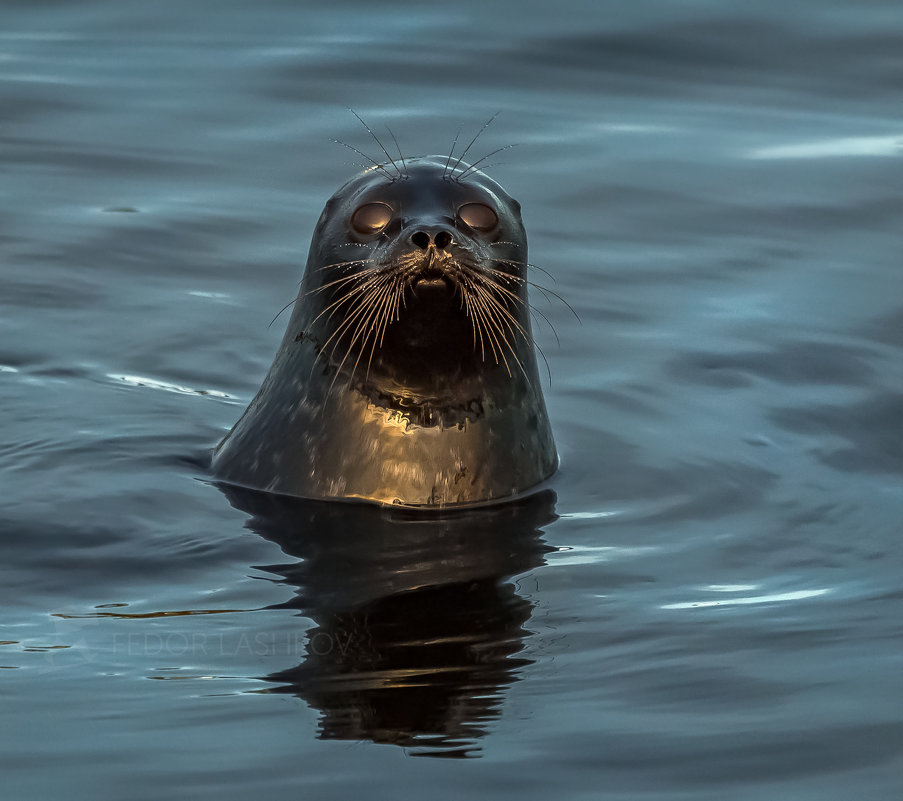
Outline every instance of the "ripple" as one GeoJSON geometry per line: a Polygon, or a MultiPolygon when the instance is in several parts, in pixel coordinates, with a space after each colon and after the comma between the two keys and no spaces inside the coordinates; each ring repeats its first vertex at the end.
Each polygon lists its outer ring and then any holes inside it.
{"type": "Polygon", "coordinates": [[[562,519],[586,520],[589,519],[601,519],[616,516],[623,513],[619,511],[599,511],[597,512],[581,512],[565,513],[558,516],[562,519]]]}
{"type": "Polygon", "coordinates": [[[111,618],[123,620],[152,619],[168,617],[175,617],[205,615],[228,614],[253,611],[260,611],[255,609],[248,609],[229,608],[225,609],[170,610],[141,613],[126,613],[98,612],[83,614],[51,613],[51,617],[69,620],[74,619],[88,619],[111,618]]]}
{"type": "MultiPolygon", "coordinates": [[[[684,602],[663,605],[659,608],[670,610],[700,608],[722,606],[748,605],[783,602],[807,599],[824,595],[830,593],[832,589],[823,589],[803,590],[769,594],[757,596],[748,596],[715,600],[707,600],[684,602]]],[[[726,588],[722,587],[714,591],[730,591],[726,588]]]]}
{"type": "Polygon", "coordinates": [[[664,125],[633,123],[606,123],[593,126],[598,130],[614,133],[672,133],[681,129],[671,125],[664,125]]]}
{"type": "Polygon", "coordinates": [[[704,590],[714,592],[741,592],[752,591],[758,589],[760,585],[748,584],[733,584],[729,585],[708,585],[702,588],[704,590]]]}
{"type": "Polygon", "coordinates": [[[774,146],[755,149],[745,154],[745,158],[759,160],[803,159],[849,157],[883,157],[903,155],[903,136],[898,135],[890,136],[867,136],[838,138],[774,146]]]}
{"type": "Polygon", "coordinates": [[[143,387],[181,394],[208,396],[232,401],[238,403],[237,397],[217,390],[205,389],[197,389],[183,386],[146,377],[130,375],[108,374],[106,377],[134,387],[143,387]]]}
{"type": "Polygon", "coordinates": [[[620,546],[560,546],[556,552],[548,556],[549,563],[558,566],[597,564],[612,561],[616,559],[634,557],[659,549],[653,546],[624,547],[620,546]]]}

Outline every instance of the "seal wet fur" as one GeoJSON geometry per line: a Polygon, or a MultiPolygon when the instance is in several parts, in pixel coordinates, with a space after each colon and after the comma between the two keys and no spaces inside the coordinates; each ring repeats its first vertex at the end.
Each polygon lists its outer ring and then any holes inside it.
{"type": "Polygon", "coordinates": [[[214,453],[213,472],[217,479],[255,489],[312,499],[347,499],[425,507],[474,504],[517,496],[550,476],[556,469],[557,457],[537,370],[527,295],[527,244],[518,203],[482,171],[448,157],[432,156],[372,167],[349,181],[327,202],[312,240],[307,266],[283,341],[257,396],[214,453]]]}

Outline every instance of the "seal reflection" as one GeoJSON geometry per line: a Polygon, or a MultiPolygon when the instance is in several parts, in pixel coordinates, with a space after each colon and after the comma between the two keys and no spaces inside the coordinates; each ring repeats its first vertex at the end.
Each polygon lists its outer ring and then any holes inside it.
{"type": "Polygon", "coordinates": [[[294,694],[321,713],[318,738],[393,743],[421,755],[466,757],[479,755],[478,741],[499,714],[505,690],[532,661],[521,654],[533,603],[518,594],[511,577],[546,563],[543,556],[552,549],[543,542],[541,527],[555,520],[556,495],[550,490],[504,505],[432,514],[348,503],[342,504],[280,497],[220,485],[232,505],[251,515],[247,526],[299,561],[259,567],[295,587],[294,598],[270,609],[293,609],[316,624],[306,632],[305,657],[299,665],[265,676],[273,692],[294,694]]]}

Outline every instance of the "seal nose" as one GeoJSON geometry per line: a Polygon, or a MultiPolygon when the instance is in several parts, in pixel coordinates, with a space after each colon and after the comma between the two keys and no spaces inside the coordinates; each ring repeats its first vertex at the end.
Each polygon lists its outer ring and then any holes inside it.
{"type": "Polygon", "coordinates": [[[419,228],[410,235],[409,239],[412,244],[422,250],[427,250],[432,245],[441,250],[446,249],[453,241],[452,234],[447,230],[440,228],[435,229],[423,228],[419,228]]]}

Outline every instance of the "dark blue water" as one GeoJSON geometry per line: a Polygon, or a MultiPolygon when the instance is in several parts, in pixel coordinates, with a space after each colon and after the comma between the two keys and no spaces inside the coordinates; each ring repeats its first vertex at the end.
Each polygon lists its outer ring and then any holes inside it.
{"type": "Polygon", "coordinates": [[[903,190],[903,17],[896,3],[788,2],[371,4],[38,2],[5,2],[0,12],[0,667],[2,796],[12,799],[369,798],[894,799],[903,791],[903,190]],[[563,464],[546,492],[521,505],[438,518],[319,504],[282,505],[222,491],[206,481],[205,457],[256,391],[281,337],[285,318],[266,326],[294,294],[323,201],[358,168],[331,137],[374,152],[350,105],[381,132],[390,124],[408,154],[442,152],[501,110],[476,146],[479,155],[515,142],[488,171],[522,201],[533,260],[556,276],[543,281],[576,309],[532,297],[556,328],[536,332],[554,377],[545,392],[563,464]]]}

